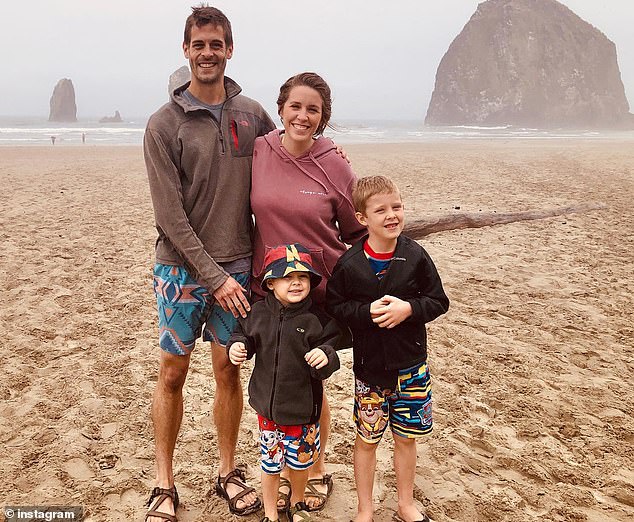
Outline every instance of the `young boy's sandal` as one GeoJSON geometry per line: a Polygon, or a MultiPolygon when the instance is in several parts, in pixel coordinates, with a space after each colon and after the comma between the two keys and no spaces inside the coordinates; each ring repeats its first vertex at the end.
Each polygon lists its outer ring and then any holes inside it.
{"type": "MultiPolygon", "coordinates": [[[[393,519],[397,522],[407,522],[407,521],[400,517],[398,513],[394,513],[393,519]]],[[[423,518],[419,520],[415,521],[411,521],[414,522],[432,522],[426,514],[422,514],[423,518]]]]}
{"type": "Polygon", "coordinates": [[[288,511],[288,518],[289,522],[311,522],[314,520],[311,516],[307,506],[304,502],[300,501],[295,504],[295,506],[291,507],[288,511]],[[299,517],[298,521],[295,520],[295,516],[299,517]]]}
{"type": "Polygon", "coordinates": [[[280,481],[278,489],[278,494],[277,511],[286,513],[290,508],[291,488],[291,484],[289,480],[283,477],[280,477],[280,481]],[[286,492],[283,491],[282,488],[286,488],[286,492]],[[282,501],[284,505],[280,505],[280,501],[282,501]]]}
{"type": "Polygon", "coordinates": [[[168,497],[172,500],[174,511],[178,508],[179,502],[178,494],[175,485],[171,488],[163,488],[155,487],[151,492],[149,500],[147,502],[148,510],[145,516],[145,520],[151,517],[161,518],[170,522],[177,522],[176,516],[167,513],[156,511],[168,497]],[[152,501],[156,498],[155,502],[152,501]]]}
{"type": "Polygon", "coordinates": [[[322,510],[325,506],[328,499],[331,495],[334,485],[331,474],[326,474],[320,479],[308,479],[305,491],[305,497],[310,497],[318,499],[319,503],[313,507],[308,505],[308,511],[313,512],[322,510]],[[324,493],[318,490],[316,486],[322,486],[326,485],[326,492],[324,493]]]}
{"type": "Polygon", "coordinates": [[[217,494],[228,502],[230,513],[240,516],[245,516],[253,513],[257,511],[261,508],[261,501],[258,497],[253,504],[238,508],[237,503],[247,495],[256,490],[245,483],[246,479],[243,471],[237,468],[223,477],[218,476],[217,482],[215,488],[217,494]],[[227,484],[233,484],[243,489],[231,498],[227,492],[227,484]]]}

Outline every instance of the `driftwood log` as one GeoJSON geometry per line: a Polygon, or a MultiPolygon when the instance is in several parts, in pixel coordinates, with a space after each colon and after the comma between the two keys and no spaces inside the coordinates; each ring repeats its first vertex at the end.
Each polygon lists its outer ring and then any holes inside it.
{"type": "Polygon", "coordinates": [[[503,213],[494,212],[460,213],[441,215],[436,217],[432,216],[423,220],[412,221],[405,224],[403,234],[413,239],[420,239],[431,234],[443,231],[482,227],[528,220],[535,220],[581,212],[603,209],[607,206],[602,203],[590,203],[571,206],[548,209],[523,211],[503,213]]]}

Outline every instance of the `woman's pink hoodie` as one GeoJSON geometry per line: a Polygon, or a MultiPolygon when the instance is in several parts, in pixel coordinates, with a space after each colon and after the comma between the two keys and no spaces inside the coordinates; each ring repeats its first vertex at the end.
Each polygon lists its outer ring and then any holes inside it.
{"type": "Polygon", "coordinates": [[[270,249],[282,244],[299,243],[310,249],[313,259],[313,267],[323,275],[322,283],[311,294],[315,302],[322,304],[325,296],[325,285],[338,258],[347,249],[346,244],[352,244],[366,234],[366,229],[356,219],[351,197],[352,190],[356,181],[356,176],[347,162],[336,152],[334,143],[329,138],[319,137],[304,155],[296,158],[287,152],[280,141],[283,131],[275,130],[255,140],[252,171],[251,205],[255,220],[255,233],[253,251],[253,291],[261,296],[265,294],[260,285],[265,254],[270,249]]]}

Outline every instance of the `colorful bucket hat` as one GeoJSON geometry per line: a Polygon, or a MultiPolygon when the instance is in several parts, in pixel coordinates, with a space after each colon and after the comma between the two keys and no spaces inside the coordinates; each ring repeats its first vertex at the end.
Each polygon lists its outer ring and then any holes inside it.
{"type": "Polygon", "coordinates": [[[266,283],[267,279],[282,278],[293,272],[308,272],[311,280],[311,288],[318,286],[321,281],[322,277],[312,266],[312,259],[309,249],[298,243],[281,245],[267,252],[264,261],[265,266],[263,279],[261,285],[264,290],[268,290],[266,283]]]}

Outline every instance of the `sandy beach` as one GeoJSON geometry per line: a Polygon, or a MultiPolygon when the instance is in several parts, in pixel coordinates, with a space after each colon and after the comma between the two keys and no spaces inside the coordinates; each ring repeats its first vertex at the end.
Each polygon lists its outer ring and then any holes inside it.
{"type": "MultiPolygon", "coordinates": [[[[346,145],[357,175],[388,174],[401,186],[408,219],[464,212],[507,212],[603,203],[604,209],[489,227],[442,232],[420,240],[436,262],[451,301],[451,311],[429,326],[435,428],[432,435],[420,443],[415,495],[433,521],[634,521],[634,143],[603,140],[449,141],[424,144],[346,145]]],[[[96,146],[0,147],[0,324],[4,357],[0,367],[0,504],[5,505],[83,505],[89,521],[141,521],[154,476],[153,437],[149,414],[158,365],[157,320],[151,282],[155,229],[141,148],[96,146]]],[[[229,516],[226,503],[212,493],[218,454],[210,404],[214,389],[208,345],[197,344],[185,390],[185,413],[175,455],[176,480],[182,503],[177,516],[181,522],[257,520],[263,515],[241,518],[229,516]]],[[[319,520],[347,521],[354,517],[356,501],[352,468],[353,431],[351,353],[344,351],[342,368],[328,381],[327,392],[333,403],[333,436],[326,456],[335,481],[334,494],[319,520]]],[[[395,477],[391,465],[392,439],[388,435],[380,448],[375,493],[377,522],[391,521],[396,507],[395,477]]],[[[256,414],[245,404],[238,454],[252,484],[259,486],[256,414]]],[[[241,374],[246,389],[250,365],[241,374]]]]}

